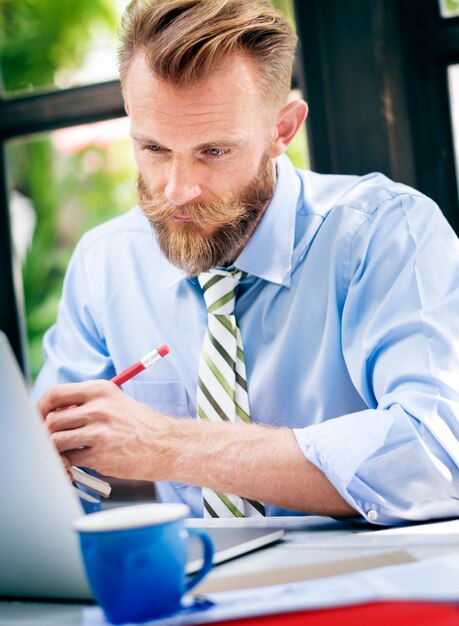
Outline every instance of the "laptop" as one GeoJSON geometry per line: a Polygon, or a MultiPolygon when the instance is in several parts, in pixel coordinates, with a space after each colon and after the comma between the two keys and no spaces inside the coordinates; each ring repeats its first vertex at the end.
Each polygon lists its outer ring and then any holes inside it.
{"type": "Polygon", "coordinates": [[[53,597],[57,599],[70,599],[91,600],[91,595],[84,571],[76,533],[71,530],[73,520],[84,514],[83,508],[71,485],[58,454],[49,438],[44,423],[33,405],[21,372],[4,334],[0,333],[0,573],[0,596],[53,597]]]}
{"type": "MultiPolygon", "coordinates": [[[[90,601],[92,597],[84,570],[77,534],[72,529],[73,520],[85,513],[80,500],[69,480],[58,454],[50,440],[44,423],[32,403],[27,386],[5,335],[0,330],[0,596],[30,598],[90,601]]],[[[282,537],[283,531],[270,528],[206,528],[215,544],[214,564],[217,564],[276,542],[282,537]]],[[[192,541],[187,572],[191,573],[199,569],[201,561],[199,547],[192,541]]]]}

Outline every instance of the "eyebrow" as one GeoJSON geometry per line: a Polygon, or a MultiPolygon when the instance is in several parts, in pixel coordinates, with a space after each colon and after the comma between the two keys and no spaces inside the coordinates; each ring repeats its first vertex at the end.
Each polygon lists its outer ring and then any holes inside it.
{"type": "MultiPolygon", "coordinates": [[[[237,146],[239,142],[238,142],[233,139],[226,138],[217,139],[200,144],[194,147],[193,150],[201,151],[215,147],[231,148],[237,146]]],[[[168,149],[168,148],[161,143],[151,138],[135,134],[132,134],[131,137],[136,141],[144,143],[148,145],[156,145],[168,149]]]]}
{"type": "Polygon", "coordinates": [[[131,138],[137,141],[148,144],[157,145],[161,145],[160,143],[155,141],[154,139],[148,138],[147,137],[135,134],[131,134],[131,138]]]}

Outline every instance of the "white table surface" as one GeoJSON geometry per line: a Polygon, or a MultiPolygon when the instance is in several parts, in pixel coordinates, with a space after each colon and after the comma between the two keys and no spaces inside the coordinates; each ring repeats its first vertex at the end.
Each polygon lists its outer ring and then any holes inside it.
{"type": "MultiPolygon", "coordinates": [[[[377,529],[357,524],[345,524],[329,518],[312,516],[299,518],[273,518],[263,521],[245,520],[248,526],[283,526],[287,529],[283,542],[216,567],[209,576],[216,578],[258,572],[291,566],[320,563],[380,554],[403,550],[419,560],[459,551],[459,520],[395,528],[377,529]]],[[[86,605],[40,602],[0,601],[0,626],[85,626],[84,615],[86,605]]],[[[192,520],[189,525],[196,526],[209,525],[209,520],[192,520]]],[[[210,520],[216,526],[228,526],[228,520],[210,520]]]]}

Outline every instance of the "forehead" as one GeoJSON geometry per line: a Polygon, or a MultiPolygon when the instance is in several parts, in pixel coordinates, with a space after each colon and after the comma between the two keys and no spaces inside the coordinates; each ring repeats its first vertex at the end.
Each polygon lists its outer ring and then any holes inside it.
{"type": "Polygon", "coordinates": [[[144,55],[139,54],[133,59],[126,78],[125,91],[126,102],[131,120],[132,134],[155,138],[158,142],[163,137],[186,136],[190,141],[194,138],[201,140],[205,134],[227,135],[232,132],[252,134],[261,130],[260,119],[269,108],[261,103],[261,91],[255,64],[248,58],[241,54],[228,58],[218,66],[212,76],[191,85],[175,85],[154,76],[148,67],[144,55]]]}

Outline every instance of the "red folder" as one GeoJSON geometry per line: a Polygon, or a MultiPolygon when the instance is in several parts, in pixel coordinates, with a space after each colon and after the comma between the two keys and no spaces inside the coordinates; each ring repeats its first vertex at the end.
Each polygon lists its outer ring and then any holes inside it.
{"type": "Polygon", "coordinates": [[[351,626],[459,626],[459,605],[454,604],[414,602],[380,602],[361,605],[328,609],[287,613],[219,622],[218,626],[351,626]]]}

